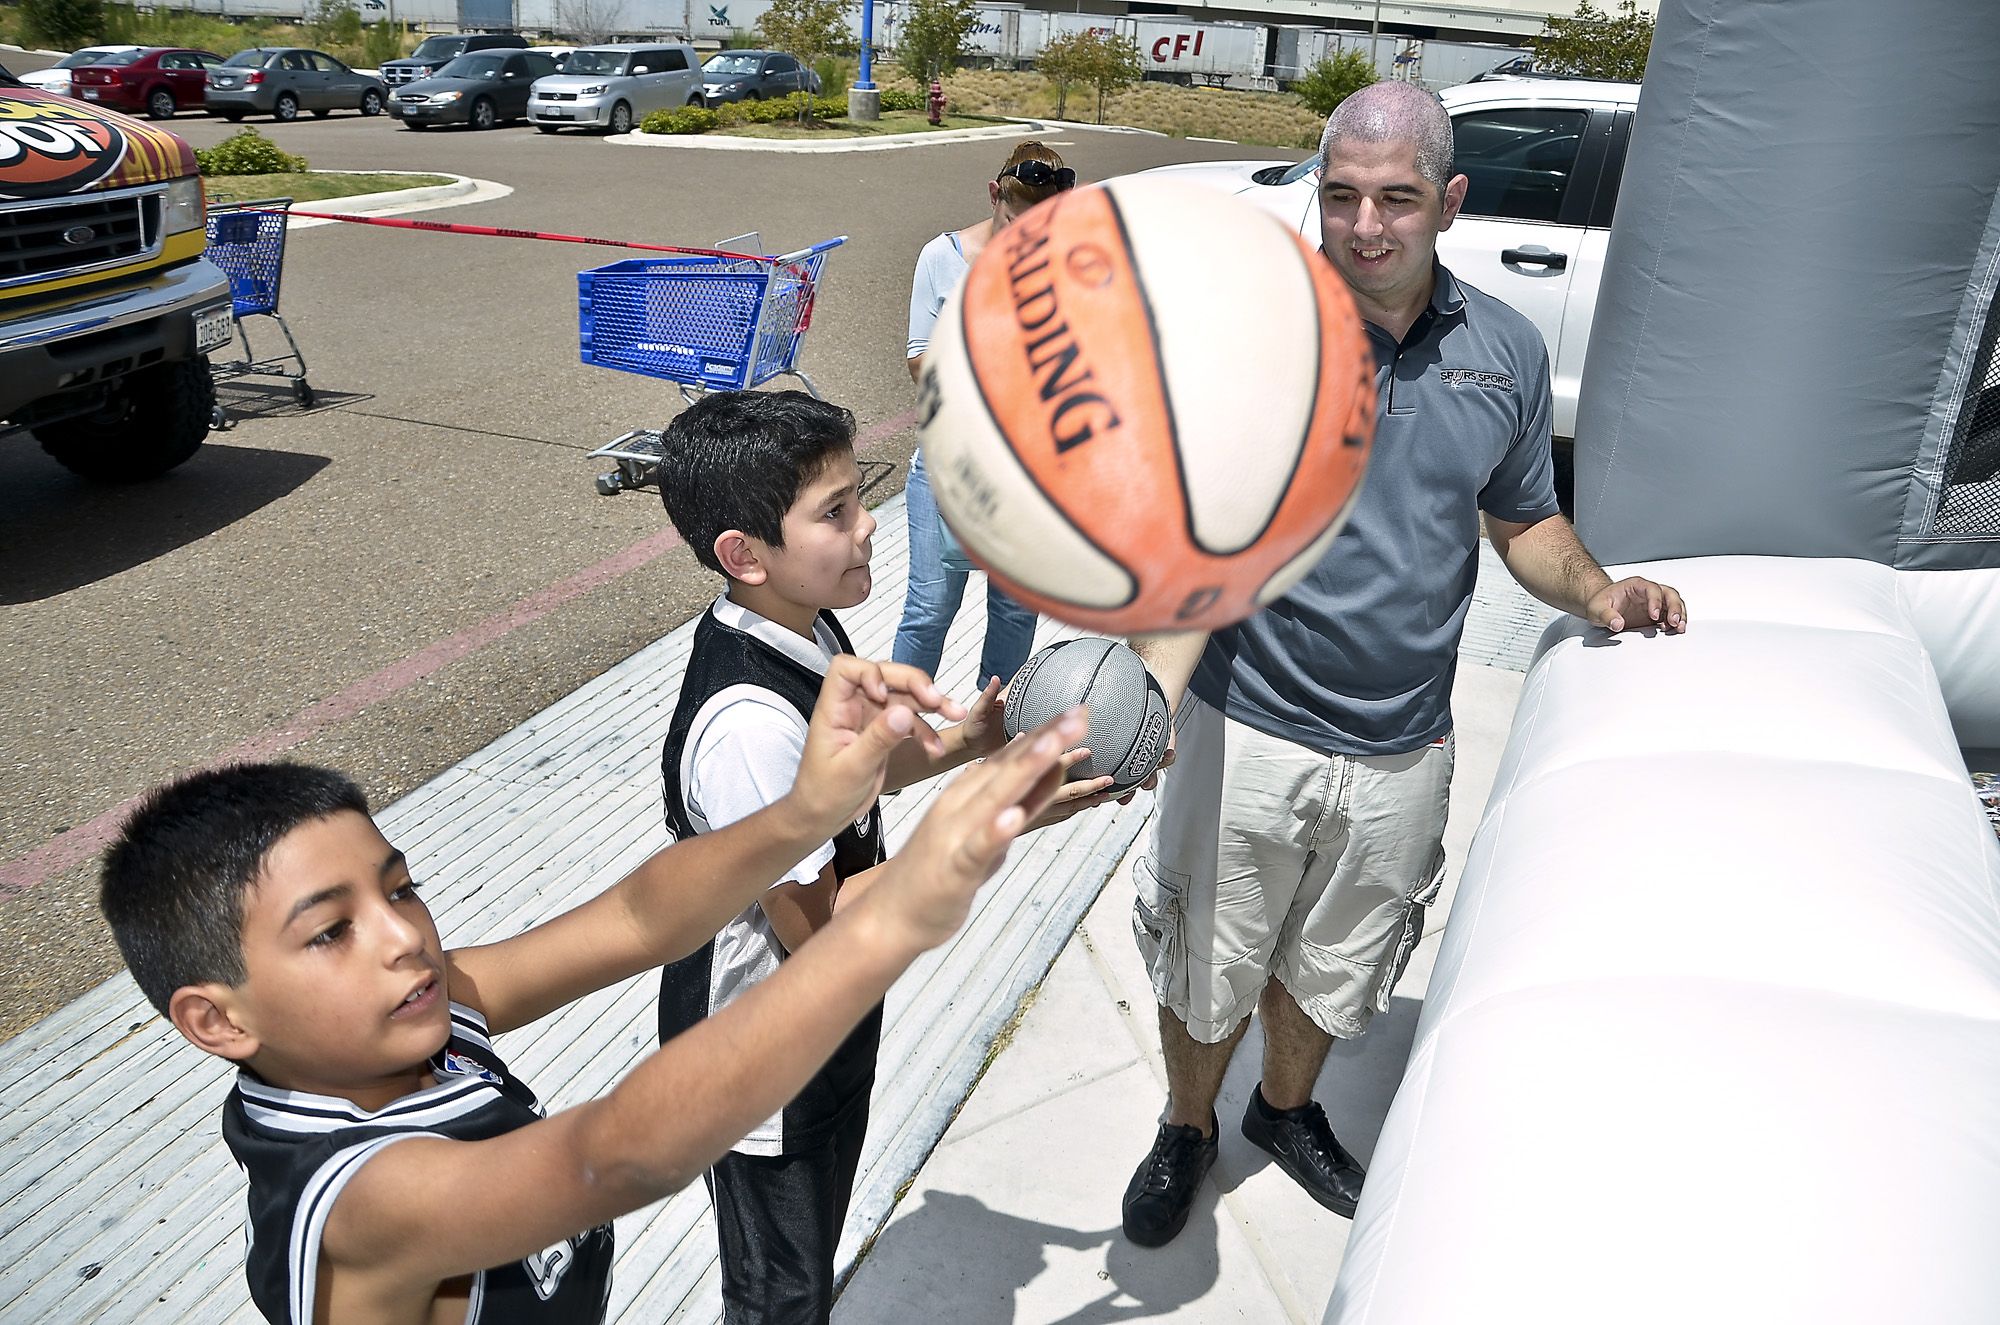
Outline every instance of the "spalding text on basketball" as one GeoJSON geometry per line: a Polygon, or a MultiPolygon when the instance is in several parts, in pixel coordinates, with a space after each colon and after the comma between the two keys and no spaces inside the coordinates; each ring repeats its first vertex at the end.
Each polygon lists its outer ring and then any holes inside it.
{"type": "MultiPolygon", "coordinates": [[[[1114,406],[1099,392],[1087,388],[1096,378],[1084,358],[1084,350],[1064,318],[1047,248],[1054,208],[1044,208],[1039,219],[1034,212],[1008,227],[1009,284],[1018,325],[1033,338],[1024,341],[1024,351],[1041,400],[1050,407],[1045,424],[1057,452],[1064,453],[1122,425],[1114,406]]],[[[1071,266],[1109,265],[1101,251],[1094,249],[1071,266]]]]}

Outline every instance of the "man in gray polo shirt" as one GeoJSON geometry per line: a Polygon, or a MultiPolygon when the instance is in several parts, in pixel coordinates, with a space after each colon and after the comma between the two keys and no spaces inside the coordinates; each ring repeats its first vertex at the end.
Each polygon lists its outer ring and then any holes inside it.
{"type": "Polygon", "coordinates": [[[1323,561],[1290,594],[1254,617],[1211,637],[1179,635],[1134,641],[1177,706],[1177,762],[1165,778],[1148,851],[1136,865],[1135,931],[1154,983],[1171,1097],[1155,1142],[1124,1195],[1124,1232],[1139,1245],[1161,1246],[1179,1233],[1218,1145],[1213,1105],[1252,1008],[1261,1011],[1265,1070],[1241,1127],[1323,1206],[1351,1217],[1364,1173],[1334,1137],[1311,1092],[1334,1038],[1359,1036],[1388,999],[1443,876],[1442,842],[1453,759],[1450,701],[1457,649],[1474,587],[1481,521],[1509,570],[1536,598],[1609,629],[1685,629],[1685,608],[1675,590],[1637,577],[1612,583],[1559,512],[1551,478],[1549,357],[1530,320],[1458,280],[1435,261],[1436,236],[1456,218],[1468,181],[1454,174],[1450,119],[1436,97],[1404,82],[1383,82],[1350,96],[1330,117],[1322,143],[1322,246],[1353,292],[1377,358],[1378,420],[1369,472],[1348,524],[1323,561]]]}

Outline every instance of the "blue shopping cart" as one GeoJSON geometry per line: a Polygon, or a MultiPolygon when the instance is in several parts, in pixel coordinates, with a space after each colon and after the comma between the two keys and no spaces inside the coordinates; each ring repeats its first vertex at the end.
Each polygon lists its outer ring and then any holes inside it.
{"type": "Polygon", "coordinates": [[[279,309],[288,214],[292,198],[276,198],[214,208],[208,213],[206,257],[228,276],[233,299],[233,316],[243,352],[242,358],[210,364],[217,380],[250,375],[276,377],[291,381],[297,403],[310,410],[316,397],[307,379],[307,366],[279,309]],[[244,318],[261,315],[275,321],[290,351],[261,361],[254,355],[244,318]]]}
{"type": "MultiPolygon", "coordinates": [[[[844,235],[788,255],[761,255],[738,251],[762,246],[755,234],[723,242],[714,253],[626,260],[578,274],[582,362],[675,382],[690,405],[705,391],[749,389],[783,375],[794,377],[816,398],[819,391],[796,363],[801,341],[810,322],[820,269],[827,253],[847,240],[844,235]]],[[[660,430],[635,429],[588,455],[616,460],[618,468],[597,477],[597,490],[607,496],[655,483],[662,445],[660,430]]]]}

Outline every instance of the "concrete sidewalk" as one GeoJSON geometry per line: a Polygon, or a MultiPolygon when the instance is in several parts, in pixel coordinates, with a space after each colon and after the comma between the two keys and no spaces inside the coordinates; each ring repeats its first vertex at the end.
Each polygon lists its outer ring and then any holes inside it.
{"type": "MultiPolygon", "coordinates": [[[[1350,1223],[1317,1205],[1240,1134],[1238,1124],[1259,1075],[1261,1033],[1254,1021],[1217,1105],[1223,1148],[1185,1231],[1167,1248],[1147,1251],[1123,1239],[1119,1207],[1126,1184],[1149,1148],[1166,1097],[1155,1004],[1131,931],[1131,863],[1147,839],[1141,836],[1037,991],[1010,1044],[996,1056],[835,1307],[835,1325],[933,1320],[944,1303],[960,1325],[1019,1323],[1319,1321],[1342,1259],[1350,1223]]],[[[1454,702],[1458,749],[1446,846],[1451,863],[1431,924],[1391,1002],[1362,1040],[1337,1042],[1316,1091],[1339,1138],[1366,1164],[1401,1075],[1464,856],[1492,783],[1524,677],[1522,671],[1467,663],[1460,667],[1454,702]]],[[[1516,650],[1500,650],[1496,662],[1525,663],[1516,650]]]]}

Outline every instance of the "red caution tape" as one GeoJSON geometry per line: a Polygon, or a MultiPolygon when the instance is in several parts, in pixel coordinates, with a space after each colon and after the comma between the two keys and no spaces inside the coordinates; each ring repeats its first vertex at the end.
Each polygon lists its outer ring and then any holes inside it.
{"type": "MultiPolygon", "coordinates": [[[[358,224],[448,233],[583,244],[773,264],[779,261],[775,257],[734,253],[716,249],[669,246],[555,233],[394,218],[300,210],[294,208],[282,210],[288,216],[358,224]]],[[[786,263],[784,268],[798,279],[803,289],[796,331],[802,333],[809,327],[815,298],[815,284],[803,267],[786,263]]],[[[266,210],[276,214],[280,209],[241,208],[232,210],[266,210]]]]}
{"type": "Polygon", "coordinates": [[[619,247],[699,256],[770,261],[770,259],[712,249],[669,246],[554,233],[393,218],[298,210],[294,208],[285,213],[290,216],[360,224],[441,232],[619,247]]]}

